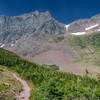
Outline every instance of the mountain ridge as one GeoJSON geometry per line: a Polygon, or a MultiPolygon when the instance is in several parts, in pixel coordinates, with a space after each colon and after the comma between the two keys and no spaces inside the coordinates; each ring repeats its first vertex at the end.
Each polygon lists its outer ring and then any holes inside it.
{"type": "Polygon", "coordinates": [[[0,16],[0,46],[6,49],[16,52],[18,54],[23,55],[23,53],[25,54],[29,54],[31,52],[33,55],[40,52],[45,51],[45,48],[48,48],[42,46],[41,41],[45,41],[42,43],[46,44],[44,43],[49,40],[51,38],[56,36],[57,35],[64,34],[66,32],[64,26],[64,24],[60,23],[54,19],[48,11],[44,12],[40,12],[37,11],[33,12],[32,12],[25,14],[17,16],[6,16],[4,15],[0,16]]]}
{"type": "MultiPolygon", "coordinates": [[[[5,39],[5,38],[9,37],[9,31],[11,36],[11,33],[14,33],[16,36],[17,34],[16,39],[19,39],[22,34],[23,36],[23,33],[25,36],[25,33],[29,35],[30,34],[39,34],[41,31],[41,34],[47,34],[45,33],[52,34],[59,34],[63,32],[61,31],[64,30],[63,26],[63,24],[58,23],[50,14],[49,12],[40,13],[36,11],[34,12],[18,16],[9,16],[1,15],[0,18],[0,33],[1,37],[5,39]],[[5,34],[7,36],[4,36],[4,32],[5,34]],[[63,28],[62,30],[61,30],[59,29],[63,28]],[[24,31],[24,33],[22,32],[24,31]],[[52,30],[54,31],[51,31],[52,30]]],[[[14,37],[14,36],[11,37],[10,35],[9,42],[10,40],[10,39],[14,37]]],[[[6,41],[8,40],[7,38],[6,41]]]]}
{"type": "Polygon", "coordinates": [[[98,14],[89,18],[86,18],[74,21],[75,22],[70,23],[68,29],[67,33],[72,33],[83,32],[87,32],[84,34],[88,33],[92,33],[95,32],[100,31],[100,14],[98,14]]]}

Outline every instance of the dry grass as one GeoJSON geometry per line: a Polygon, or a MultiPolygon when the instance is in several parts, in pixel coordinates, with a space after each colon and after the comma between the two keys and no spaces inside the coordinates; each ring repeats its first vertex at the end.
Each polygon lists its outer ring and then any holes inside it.
{"type": "Polygon", "coordinates": [[[14,100],[15,96],[20,93],[22,89],[22,85],[19,83],[21,82],[19,82],[15,79],[13,77],[11,72],[7,70],[8,69],[3,66],[0,66],[0,100],[14,100]]]}

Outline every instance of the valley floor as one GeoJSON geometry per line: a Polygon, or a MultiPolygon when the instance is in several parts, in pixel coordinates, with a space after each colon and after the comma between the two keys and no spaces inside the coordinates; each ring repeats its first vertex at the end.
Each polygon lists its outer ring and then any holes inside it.
{"type": "MultiPolygon", "coordinates": [[[[31,54],[33,53],[28,53],[27,55],[23,56],[22,57],[30,61],[35,62],[41,64],[49,64],[51,65],[56,64],[58,67],[59,65],[60,71],[73,73],[76,74],[82,75],[86,74],[86,68],[89,71],[90,75],[95,76],[99,73],[100,73],[100,67],[96,66],[91,63],[85,63],[80,61],[76,62],[74,61],[78,59],[76,58],[79,58],[79,51],[74,48],[68,44],[67,36],[65,35],[63,40],[62,41],[54,42],[51,43],[51,42],[42,41],[41,44],[39,41],[39,43],[36,41],[34,41],[38,43],[36,44],[38,44],[42,47],[48,48],[47,50],[43,50],[39,49],[42,52],[38,53],[36,53],[34,52],[39,50],[37,49],[39,46],[37,47],[38,46],[34,47],[38,50],[33,51],[35,50],[32,51],[36,54],[34,55],[31,54]]],[[[13,51],[13,52],[17,50],[9,49],[8,47],[8,50],[13,51]]],[[[17,53],[19,56],[21,55],[17,53]]]]}
{"type": "Polygon", "coordinates": [[[81,63],[77,62],[79,63],[73,61],[73,60],[68,57],[65,56],[62,51],[58,51],[53,50],[46,52],[45,52],[41,54],[36,56],[36,57],[33,58],[33,61],[41,64],[55,64],[59,66],[61,71],[68,72],[70,72],[76,74],[84,75],[85,73],[86,68],[91,74],[92,75],[94,76],[95,75],[98,73],[100,73],[100,67],[94,66],[90,64],[79,62],[81,63]]]}
{"type": "Polygon", "coordinates": [[[51,64],[49,65],[55,64],[59,66],[60,70],[61,71],[66,72],[70,72],[75,74],[84,75],[86,74],[85,70],[87,69],[90,73],[90,75],[95,76],[99,73],[100,73],[100,67],[96,66],[95,66],[92,64],[91,63],[77,62],[73,61],[77,58],[78,58],[78,55],[76,51],[68,45],[66,40],[63,41],[58,43],[52,44],[52,49],[48,51],[47,51],[35,56],[34,58],[27,58],[26,56],[26,59],[33,61],[40,64],[51,64]]]}

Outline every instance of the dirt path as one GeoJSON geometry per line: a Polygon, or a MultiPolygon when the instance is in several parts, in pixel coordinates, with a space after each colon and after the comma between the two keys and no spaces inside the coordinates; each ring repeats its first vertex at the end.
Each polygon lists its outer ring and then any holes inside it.
{"type": "Polygon", "coordinates": [[[29,100],[30,94],[30,88],[26,82],[26,81],[23,80],[15,74],[13,73],[12,72],[13,77],[17,79],[23,86],[23,90],[17,98],[17,100],[29,100]]]}

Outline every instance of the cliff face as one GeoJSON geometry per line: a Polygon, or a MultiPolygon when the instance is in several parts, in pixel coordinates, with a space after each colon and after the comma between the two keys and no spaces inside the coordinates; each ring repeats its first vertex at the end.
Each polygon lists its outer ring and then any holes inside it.
{"type": "Polygon", "coordinates": [[[61,34],[64,34],[66,31],[64,27],[64,24],[62,24],[57,21],[52,17],[48,11],[40,13],[41,12],[36,11],[34,12],[33,12],[25,14],[18,16],[9,16],[1,15],[0,18],[0,46],[7,49],[12,51],[15,52],[21,56],[25,56],[30,55],[32,56],[36,54],[44,51],[48,48],[46,44],[50,38],[54,37],[61,34]]]}
{"type": "Polygon", "coordinates": [[[1,15],[0,18],[0,42],[8,43],[9,42],[15,42],[15,41],[24,37],[27,37],[31,35],[31,38],[32,36],[34,40],[38,40],[48,36],[59,34],[63,34],[65,32],[64,25],[58,22],[51,16],[49,12],[40,13],[37,11],[34,12],[18,16],[9,16],[1,15]]]}

